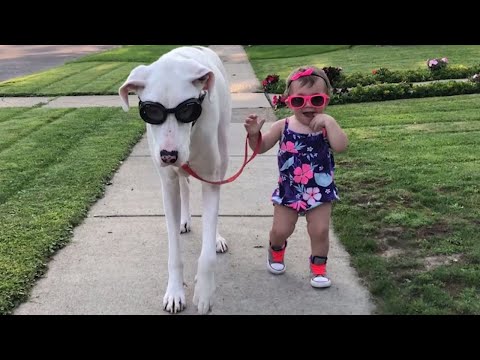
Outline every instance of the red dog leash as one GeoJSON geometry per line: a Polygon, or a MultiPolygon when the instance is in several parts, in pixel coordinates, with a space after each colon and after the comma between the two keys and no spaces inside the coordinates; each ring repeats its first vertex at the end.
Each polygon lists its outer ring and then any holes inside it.
{"type": "Polygon", "coordinates": [[[251,157],[247,161],[248,153],[248,140],[249,136],[247,134],[245,145],[245,149],[244,162],[238,172],[229,178],[225,180],[219,181],[212,181],[206,180],[202,178],[189,166],[188,162],[184,164],[180,167],[190,175],[202,181],[212,184],[216,185],[220,185],[232,182],[240,175],[245,167],[249,162],[253,160],[258,153],[260,149],[262,138],[261,131],[254,151],[251,157]]]}

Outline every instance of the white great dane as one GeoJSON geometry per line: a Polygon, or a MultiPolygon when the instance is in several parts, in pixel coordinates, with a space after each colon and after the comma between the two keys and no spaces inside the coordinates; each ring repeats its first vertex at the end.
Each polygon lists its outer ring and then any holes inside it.
{"type": "MultiPolygon", "coordinates": [[[[183,263],[179,233],[190,232],[191,218],[189,203],[189,184],[188,175],[180,166],[187,162],[203,179],[216,180],[224,179],[228,164],[227,141],[228,130],[231,120],[231,99],[228,78],[221,60],[215,52],[208,48],[196,47],[179,47],[165,54],[148,66],[141,65],[133,69],[125,82],[119,89],[119,93],[124,111],[129,110],[128,97],[129,92],[135,92],[140,99],[139,107],[140,115],[145,122],[150,153],[161,180],[163,200],[168,234],[168,280],[167,289],[163,299],[164,310],[175,313],[183,310],[186,306],[184,286],[183,263]]],[[[227,252],[227,244],[217,229],[220,193],[220,186],[202,182],[202,247],[198,262],[193,300],[200,314],[207,314],[212,307],[215,288],[214,274],[216,263],[216,252],[227,252]]]]}

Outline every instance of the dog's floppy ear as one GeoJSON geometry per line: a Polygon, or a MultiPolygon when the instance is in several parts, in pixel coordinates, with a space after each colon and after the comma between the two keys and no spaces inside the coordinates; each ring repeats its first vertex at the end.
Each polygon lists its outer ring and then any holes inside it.
{"type": "Polygon", "coordinates": [[[195,80],[202,85],[202,90],[210,91],[213,87],[215,79],[213,72],[207,70],[206,74],[203,75],[197,79],[195,80]]]}
{"type": "Polygon", "coordinates": [[[214,85],[215,81],[215,77],[213,72],[208,68],[198,62],[194,60],[190,59],[189,62],[190,70],[192,73],[192,82],[196,85],[198,84],[202,89],[208,91],[209,96],[210,98],[211,90],[214,85]]]}
{"type": "Polygon", "coordinates": [[[215,80],[215,79],[214,75],[212,71],[210,71],[204,75],[196,80],[196,81],[200,83],[202,87],[202,90],[206,90],[208,93],[208,97],[210,101],[211,94],[212,92],[210,91],[213,87],[215,80]]]}
{"type": "Polygon", "coordinates": [[[133,69],[127,79],[124,83],[119,89],[119,95],[122,101],[122,107],[124,111],[128,111],[129,107],[128,95],[130,91],[136,92],[140,89],[145,87],[145,83],[148,73],[149,67],[144,65],[140,65],[133,69]]]}

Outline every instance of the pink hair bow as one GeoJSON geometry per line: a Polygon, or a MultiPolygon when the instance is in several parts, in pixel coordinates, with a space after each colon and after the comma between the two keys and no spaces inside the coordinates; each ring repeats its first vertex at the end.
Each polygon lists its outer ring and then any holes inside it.
{"type": "Polygon", "coordinates": [[[311,75],[313,73],[313,69],[311,68],[309,68],[304,71],[298,72],[294,75],[292,76],[291,81],[293,81],[299,79],[299,78],[311,75]]]}

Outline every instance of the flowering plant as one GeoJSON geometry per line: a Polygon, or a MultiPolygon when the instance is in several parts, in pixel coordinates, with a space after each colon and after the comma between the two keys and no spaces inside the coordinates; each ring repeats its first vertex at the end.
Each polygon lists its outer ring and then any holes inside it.
{"type": "Polygon", "coordinates": [[[323,67],[322,70],[324,71],[328,78],[332,87],[335,87],[336,82],[340,79],[342,70],[344,70],[340,67],[334,67],[330,66],[328,67],[323,67]]]}
{"type": "MultiPolygon", "coordinates": [[[[281,92],[278,90],[280,90],[278,86],[279,78],[280,80],[279,75],[273,74],[272,75],[268,75],[262,82],[262,86],[264,90],[265,93],[276,93],[281,92]]],[[[285,99],[286,101],[286,96],[280,95],[279,96],[275,95],[274,95],[271,102],[275,110],[286,106],[285,99]]]]}
{"type": "Polygon", "coordinates": [[[427,63],[426,63],[429,69],[433,71],[442,69],[446,67],[448,63],[448,59],[445,57],[441,58],[435,58],[427,60],[427,63]]]}
{"type": "Polygon", "coordinates": [[[474,82],[480,83],[480,73],[478,73],[474,74],[470,79],[473,83],[474,82]]]}
{"type": "Polygon", "coordinates": [[[279,79],[279,75],[273,74],[274,75],[269,75],[262,81],[262,85],[265,92],[272,92],[273,89],[275,84],[278,83],[279,79]]]}
{"type": "Polygon", "coordinates": [[[380,77],[389,75],[392,72],[389,69],[385,68],[380,68],[372,70],[372,74],[380,77]]]}
{"type": "Polygon", "coordinates": [[[272,99],[272,104],[273,104],[275,109],[286,107],[286,100],[287,96],[281,95],[280,96],[274,95],[272,99]]]}
{"type": "Polygon", "coordinates": [[[340,95],[347,94],[349,93],[349,89],[347,88],[334,88],[332,92],[335,95],[340,95]]]}

